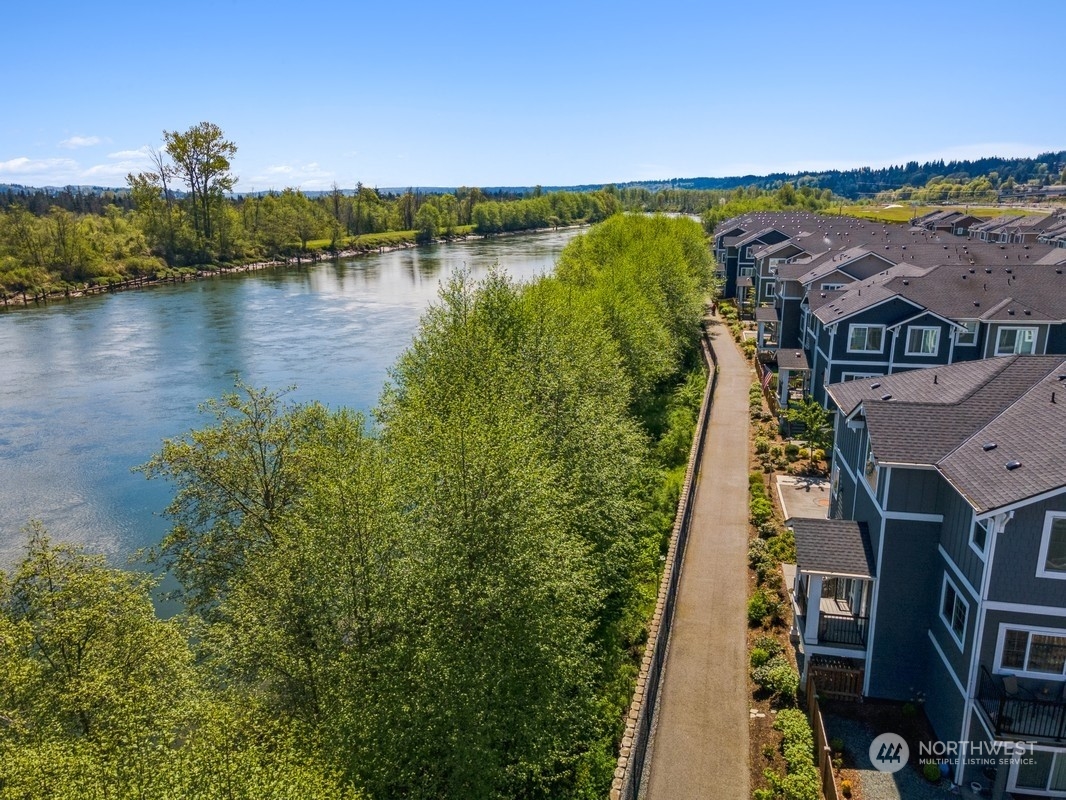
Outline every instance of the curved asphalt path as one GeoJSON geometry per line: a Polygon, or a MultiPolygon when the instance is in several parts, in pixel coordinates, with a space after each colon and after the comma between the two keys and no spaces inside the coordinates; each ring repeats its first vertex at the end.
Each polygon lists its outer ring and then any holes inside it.
{"type": "Polygon", "coordinates": [[[696,488],[691,526],[684,559],[646,776],[646,791],[641,795],[649,800],[746,800],[750,797],[749,764],[749,709],[746,642],[748,467],[748,388],[755,378],[752,367],[738,352],[725,325],[717,318],[707,320],[719,366],[719,375],[696,488]]]}

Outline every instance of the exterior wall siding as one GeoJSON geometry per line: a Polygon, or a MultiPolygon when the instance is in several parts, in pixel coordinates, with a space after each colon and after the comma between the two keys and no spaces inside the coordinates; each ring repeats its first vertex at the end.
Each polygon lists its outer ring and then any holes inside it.
{"type": "Polygon", "coordinates": [[[1060,495],[1047,500],[1017,509],[1013,518],[998,538],[992,571],[989,595],[992,600],[1043,606],[1066,607],[1066,579],[1058,579],[1037,577],[1040,544],[1047,510],[1066,511],[1066,495],[1060,495]]]}
{"type": "Polygon", "coordinates": [[[904,467],[892,467],[886,510],[907,513],[940,513],[940,494],[942,481],[937,473],[932,470],[913,469],[904,467]]]}
{"type": "Polygon", "coordinates": [[[885,538],[878,577],[879,588],[875,635],[872,645],[870,694],[875,697],[900,700],[910,700],[917,688],[923,686],[928,667],[930,649],[927,632],[935,616],[939,593],[934,601],[931,588],[935,580],[939,589],[940,559],[936,557],[936,545],[939,538],[939,524],[890,521],[885,522],[885,538]]]}
{"type": "MultiPolygon", "coordinates": [[[[961,738],[962,724],[965,711],[965,701],[946,666],[927,639],[925,648],[930,651],[928,658],[928,669],[922,691],[924,695],[926,715],[938,739],[942,741],[956,741],[961,738]]],[[[911,754],[916,758],[918,754],[911,754]]]]}
{"type": "Polygon", "coordinates": [[[955,564],[965,576],[970,585],[980,590],[985,567],[985,562],[975,549],[970,546],[970,535],[973,525],[973,510],[959,494],[948,486],[938,474],[937,479],[942,490],[941,512],[944,516],[942,527],[941,545],[955,564]]]}

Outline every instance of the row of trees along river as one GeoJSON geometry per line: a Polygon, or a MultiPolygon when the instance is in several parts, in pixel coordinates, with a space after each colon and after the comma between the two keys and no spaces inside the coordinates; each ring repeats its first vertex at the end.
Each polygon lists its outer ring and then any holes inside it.
{"type": "Polygon", "coordinates": [[[50,541],[42,526],[30,526],[27,555],[0,580],[0,797],[341,798],[598,798],[606,795],[704,381],[697,345],[701,307],[711,277],[704,231],[692,220],[616,215],[566,245],[554,274],[521,285],[495,269],[478,283],[461,270],[443,285],[369,416],[245,384],[207,406],[202,428],[166,442],[142,471],[173,486],[169,530],[154,557],[182,581],[185,614],[158,619],[150,598],[153,581],[145,571],[112,569],[101,557],[50,541]]]}
{"type": "Polygon", "coordinates": [[[552,228],[583,222],[597,222],[620,210],[710,213],[706,225],[753,208],[825,208],[831,200],[830,191],[786,185],[773,192],[746,188],[719,191],[606,187],[592,192],[532,191],[528,196],[463,187],[453,192],[425,193],[413,190],[389,195],[359,184],[353,193],[334,189],[312,197],[294,189],[241,195],[230,164],[238,148],[216,125],[205,121],[185,131],[164,131],[164,149],[152,152],[151,169],[128,176],[125,190],[95,193],[81,191],[0,193],[0,305],[22,303],[57,293],[64,294],[147,281],[177,280],[199,271],[309,253],[375,249],[404,242],[465,235],[552,228]]]}

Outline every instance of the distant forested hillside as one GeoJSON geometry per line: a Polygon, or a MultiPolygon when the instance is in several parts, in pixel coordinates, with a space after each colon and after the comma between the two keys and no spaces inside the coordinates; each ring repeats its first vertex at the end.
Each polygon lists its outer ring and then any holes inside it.
{"type": "Polygon", "coordinates": [[[633,182],[620,185],[624,188],[639,186],[653,190],[664,188],[710,190],[723,190],[753,186],[764,189],[774,189],[787,182],[798,188],[805,186],[820,189],[828,189],[835,195],[851,199],[858,199],[906,187],[923,187],[939,178],[950,184],[965,184],[978,177],[989,176],[994,187],[1004,184],[1011,187],[1037,181],[1040,185],[1062,181],[1066,162],[1066,150],[1041,154],[1035,158],[1018,158],[1012,159],[992,157],[969,161],[933,161],[922,163],[911,161],[906,164],[877,169],[866,167],[843,171],[839,170],[804,173],[777,173],[763,176],[751,175],[720,178],[696,178],[633,182]]]}

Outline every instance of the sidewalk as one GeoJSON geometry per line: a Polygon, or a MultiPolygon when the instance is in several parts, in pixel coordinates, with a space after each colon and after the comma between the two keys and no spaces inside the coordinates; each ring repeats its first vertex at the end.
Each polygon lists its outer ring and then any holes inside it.
{"type": "Polygon", "coordinates": [[[672,631],[648,762],[645,794],[647,800],[744,800],[749,797],[748,693],[745,614],[747,590],[748,432],[748,389],[755,373],[732,342],[727,329],[716,317],[707,319],[719,365],[719,377],[694,499],[692,522],[683,563],[672,631]]]}

